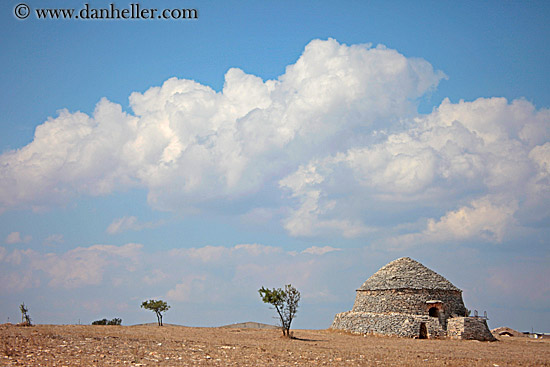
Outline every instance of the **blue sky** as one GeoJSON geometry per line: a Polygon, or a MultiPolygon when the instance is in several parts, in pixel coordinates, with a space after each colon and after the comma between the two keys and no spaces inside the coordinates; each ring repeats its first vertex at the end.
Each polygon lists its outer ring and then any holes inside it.
{"type": "MultiPolygon", "coordinates": [[[[17,320],[19,303],[25,302],[37,323],[89,323],[96,319],[120,317],[125,325],[155,320],[138,306],[144,299],[161,298],[173,306],[164,319],[173,324],[212,326],[244,321],[272,322],[272,311],[261,302],[256,289],[293,283],[304,296],[295,327],[328,328],[335,313],[351,309],[357,287],[381,266],[399,257],[410,256],[438,272],[462,289],[466,307],[488,312],[490,327],[507,326],[522,330],[550,331],[549,245],[550,203],[550,47],[550,7],[547,2],[353,1],[337,3],[325,1],[193,1],[142,0],[142,7],[198,9],[197,20],[62,20],[16,19],[13,13],[17,0],[1,4],[0,193],[0,321],[17,320]]],[[[79,10],[85,1],[26,1],[30,8],[73,6],[79,10]]],[[[89,1],[95,7],[108,6],[108,1],[89,1]]],[[[128,7],[130,1],[116,3],[117,8],[128,7]]]]}

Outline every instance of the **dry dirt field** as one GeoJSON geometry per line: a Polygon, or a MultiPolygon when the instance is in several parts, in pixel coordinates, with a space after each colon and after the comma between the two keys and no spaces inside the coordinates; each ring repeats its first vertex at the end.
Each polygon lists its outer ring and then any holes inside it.
{"type": "Polygon", "coordinates": [[[294,340],[281,338],[278,330],[215,328],[195,328],[176,326],[91,326],[69,325],[39,325],[31,327],[18,327],[9,324],[0,326],[0,365],[7,366],[170,366],[395,366],[550,366],[550,340],[538,340],[526,338],[508,338],[495,342],[486,342],[451,340],[421,340],[355,335],[325,330],[294,330],[294,340]]]}

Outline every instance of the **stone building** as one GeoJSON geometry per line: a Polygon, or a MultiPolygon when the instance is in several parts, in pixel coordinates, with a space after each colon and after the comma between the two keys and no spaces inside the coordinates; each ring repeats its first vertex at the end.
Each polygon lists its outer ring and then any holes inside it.
{"type": "Polygon", "coordinates": [[[439,338],[447,336],[447,327],[449,319],[453,319],[453,337],[469,336],[473,334],[465,331],[460,332],[460,324],[470,330],[474,324],[484,324],[484,328],[488,331],[485,319],[475,318],[478,320],[457,323],[458,318],[465,318],[468,312],[464,305],[462,297],[462,291],[440,275],[416,261],[406,257],[391,262],[380,269],[368,279],[362,285],[356,292],[356,297],[353,309],[336,315],[331,328],[345,330],[358,333],[366,333],[425,338],[439,338]]]}

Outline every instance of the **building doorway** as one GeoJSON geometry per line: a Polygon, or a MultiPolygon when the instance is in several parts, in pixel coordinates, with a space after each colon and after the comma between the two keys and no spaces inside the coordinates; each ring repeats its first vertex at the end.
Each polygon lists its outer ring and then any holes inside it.
{"type": "Polygon", "coordinates": [[[420,322],[419,339],[426,339],[428,338],[428,334],[427,330],[426,323],[422,322],[421,324],[420,322]]]}
{"type": "Polygon", "coordinates": [[[429,310],[429,316],[432,317],[439,317],[439,309],[436,307],[431,307],[429,310]]]}

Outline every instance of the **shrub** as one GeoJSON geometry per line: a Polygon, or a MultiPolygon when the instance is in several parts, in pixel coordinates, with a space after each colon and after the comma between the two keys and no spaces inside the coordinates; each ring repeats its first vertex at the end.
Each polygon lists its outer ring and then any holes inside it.
{"type": "Polygon", "coordinates": [[[119,318],[115,318],[111,320],[109,320],[105,319],[93,321],[92,324],[93,325],[121,325],[122,321],[123,320],[119,318]]]}

